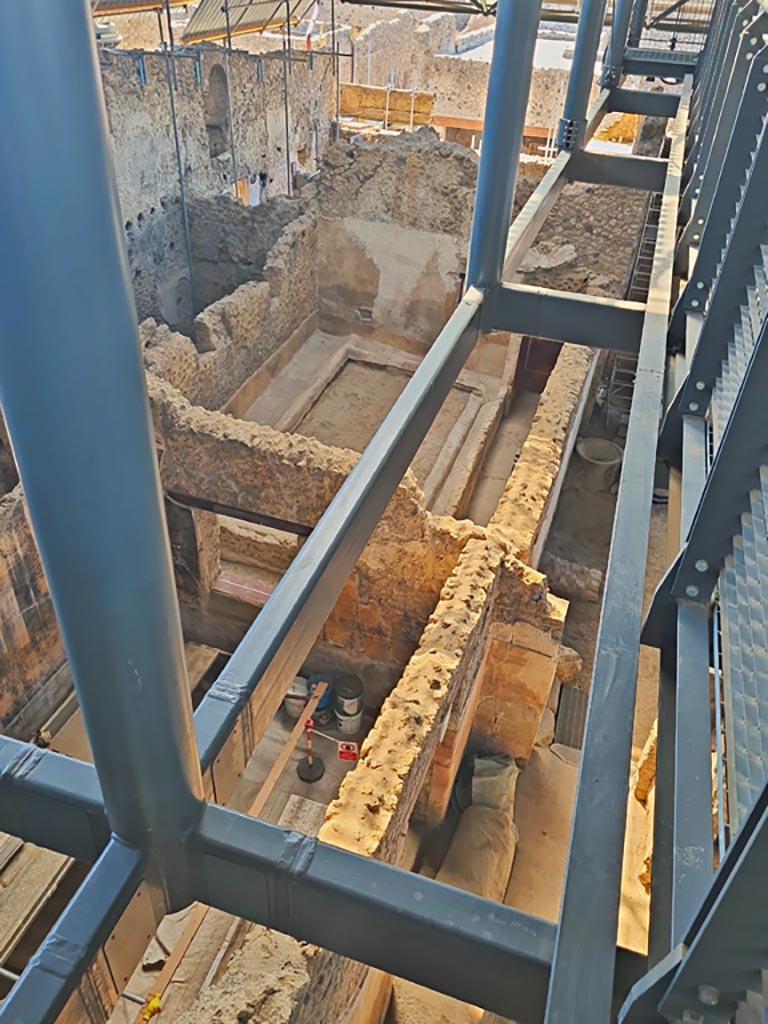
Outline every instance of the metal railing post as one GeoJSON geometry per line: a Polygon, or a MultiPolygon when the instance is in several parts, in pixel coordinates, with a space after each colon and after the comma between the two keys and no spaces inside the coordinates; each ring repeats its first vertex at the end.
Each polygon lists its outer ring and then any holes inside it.
{"type": "Polygon", "coordinates": [[[498,8],[480,162],[471,236],[467,284],[481,288],[495,286],[500,282],[511,215],[517,169],[525,124],[541,0],[500,0],[498,8]]]}
{"type": "Polygon", "coordinates": [[[0,278],[0,304],[6,317],[0,348],[0,397],[86,727],[112,831],[129,846],[176,847],[195,826],[202,810],[202,787],[186,673],[183,644],[132,293],[88,1],[31,0],[6,6],[0,50],[0,90],[6,97],[6,138],[17,141],[0,152],[0,185],[4,194],[3,237],[9,259],[0,278]]]}

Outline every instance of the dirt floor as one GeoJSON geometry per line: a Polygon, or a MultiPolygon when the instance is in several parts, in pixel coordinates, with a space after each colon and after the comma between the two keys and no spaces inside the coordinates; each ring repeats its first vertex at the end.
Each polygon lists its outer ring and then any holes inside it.
{"type": "Polygon", "coordinates": [[[538,392],[521,390],[514,397],[511,409],[503,418],[481,468],[467,511],[467,517],[479,525],[486,526],[490,521],[527,436],[537,408],[540,396],[538,392]]]}
{"type": "MultiPolygon", "coordinates": [[[[587,490],[584,485],[584,476],[579,457],[575,454],[570,464],[547,545],[549,552],[584,566],[606,571],[616,499],[615,488],[610,491],[587,490]]],[[[563,642],[578,651],[584,661],[574,685],[588,692],[590,685],[601,604],[571,599],[566,620],[563,642]]],[[[658,691],[658,653],[651,648],[641,647],[638,674],[637,698],[633,742],[633,759],[640,753],[657,713],[658,691]]],[[[644,599],[644,614],[648,607],[654,592],[667,567],[666,533],[667,529],[667,505],[653,505],[649,533],[649,546],[644,599]]]]}
{"type": "MultiPolygon", "coordinates": [[[[516,857],[504,904],[553,922],[558,920],[570,836],[572,812],[578,776],[579,751],[556,744],[548,748],[536,748],[518,781],[515,816],[520,835],[516,857]]],[[[626,838],[619,927],[619,941],[622,946],[641,952],[647,949],[648,897],[638,879],[640,862],[644,851],[648,822],[645,810],[637,801],[631,799],[626,838]]]]}
{"type": "MultiPolygon", "coordinates": [[[[346,363],[295,428],[295,432],[314,437],[325,444],[351,448],[356,451],[363,451],[412,376],[401,369],[379,367],[351,361],[346,363]]],[[[465,391],[453,387],[411,465],[420,483],[425,482],[451,430],[466,406],[469,393],[465,391]]]]}

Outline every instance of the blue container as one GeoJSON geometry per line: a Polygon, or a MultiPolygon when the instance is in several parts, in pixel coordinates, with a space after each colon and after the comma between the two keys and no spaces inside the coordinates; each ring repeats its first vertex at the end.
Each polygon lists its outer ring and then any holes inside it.
{"type": "Polygon", "coordinates": [[[321,698],[313,717],[318,725],[324,726],[331,723],[333,702],[333,685],[331,679],[326,675],[321,673],[310,676],[307,680],[307,691],[308,697],[312,696],[316,686],[320,683],[325,683],[327,687],[325,694],[321,698]]]}

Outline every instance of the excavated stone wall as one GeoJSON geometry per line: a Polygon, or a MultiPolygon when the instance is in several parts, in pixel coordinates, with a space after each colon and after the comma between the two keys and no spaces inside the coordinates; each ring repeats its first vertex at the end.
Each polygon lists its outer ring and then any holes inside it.
{"type": "MultiPolygon", "coordinates": [[[[565,185],[546,221],[544,227],[520,268],[518,278],[522,283],[569,291],[619,298],[624,297],[648,201],[648,193],[639,190],[573,182],[565,185]]],[[[523,158],[519,167],[515,195],[514,214],[521,209],[550,166],[533,158],[523,158]]]]}
{"type": "Polygon", "coordinates": [[[322,172],[314,183],[316,207],[319,213],[319,314],[344,323],[378,327],[431,344],[458,300],[468,244],[477,161],[475,155],[463,147],[439,142],[433,130],[426,129],[387,142],[339,144],[328,150],[322,172]]]}
{"type": "Polygon", "coordinates": [[[540,555],[538,541],[543,528],[553,515],[561,477],[568,460],[569,448],[574,443],[597,356],[593,350],[578,346],[564,345],[541,397],[529,432],[489,524],[490,532],[501,536],[511,544],[513,552],[521,561],[536,566],[540,555]]]}
{"type": "Polygon", "coordinates": [[[264,240],[286,212],[299,213],[301,208],[287,202],[278,206],[278,216],[270,221],[257,210],[248,209],[226,196],[214,201],[200,202],[195,205],[201,252],[206,259],[202,266],[215,266],[216,252],[224,254],[220,272],[214,272],[206,279],[208,292],[215,296],[224,280],[255,276],[208,306],[193,320],[189,336],[172,331],[152,318],[141,323],[140,332],[146,368],[173,385],[194,404],[219,409],[246,380],[282,347],[287,340],[318,312],[318,239],[316,219],[310,212],[288,222],[265,257],[261,258],[264,240]],[[250,228],[251,238],[240,262],[228,257],[230,241],[240,234],[247,236],[250,228]],[[206,238],[201,225],[217,218],[219,227],[206,238]],[[267,230],[259,234],[258,227],[267,219],[267,230]]]}
{"type": "MultiPolygon", "coordinates": [[[[193,56],[179,57],[174,64],[177,83],[175,105],[188,199],[228,193],[232,174],[231,141],[234,134],[238,179],[245,178],[252,204],[287,193],[288,160],[297,165],[301,153],[309,170],[327,147],[335,92],[329,61],[294,62],[289,79],[289,121],[288,158],[283,107],[283,53],[254,56],[236,51],[229,60],[233,127],[228,124],[224,55],[211,48],[200,48],[193,56]]],[[[208,300],[204,287],[202,297],[193,294],[186,260],[165,56],[158,53],[120,53],[100,51],[101,72],[115,159],[116,175],[139,319],[153,316],[173,325],[187,323],[208,300]]]]}
{"type": "Polygon", "coordinates": [[[3,640],[0,646],[0,725],[4,728],[38,695],[52,675],[64,662],[64,653],[47,584],[28,517],[21,487],[17,487],[0,500],[0,632],[3,640]]]}
{"type": "Polygon", "coordinates": [[[279,196],[261,205],[248,207],[227,195],[205,198],[193,197],[189,203],[189,217],[196,299],[201,309],[233,292],[243,283],[265,280],[265,267],[271,252],[287,225],[303,213],[303,205],[298,202],[279,196]]]}
{"type": "MultiPolygon", "coordinates": [[[[286,435],[274,429],[194,407],[168,384],[147,376],[161,458],[161,478],[166,489],[307,526],[314,526],[354,465],[357,456],[351,451],[332,448],[300,435],[286,435]]],[[[354,651],[374,661],[404,666],[417,645],[421,632],[466,540],[478,529],[469,523],[432,515],[425,510],[422,493],[409,472],[397,490],[322,632],[320,641],[342,652],[354,651]]]]}
{"type": "MultiPolygon", "coordinates": [[[[118,15],[110,15],[100,20],[114,24],[116,30],[122,38],[119,47],[124,50],[154,50],[158,48],[161,42],[157,16],[156,12],[141,12],[132,14],[118,15]]],[[[164,22],[164,32],[166,31],[164,22]]]]}
{"type": "MultiPolygon", "coordinates": [[[[354,82],[372,85],[429,91],[435,94],[434,114],[479,120],[484,117],[490,61],[463,58],[456,55],[466,50],[469,40],[476,44],[491,37],[492,29],[484,28],[475,33],[459,34],[455,16],[444,14],[420,20],[411,12],[402,12],[395,18],[383,19],[366,27],[352,42],[354,57],[354,82]]],[[[534,68],[526,119],[526,125],[547,128],[555,128],[561,118],[569,68],[534,68]]]]}

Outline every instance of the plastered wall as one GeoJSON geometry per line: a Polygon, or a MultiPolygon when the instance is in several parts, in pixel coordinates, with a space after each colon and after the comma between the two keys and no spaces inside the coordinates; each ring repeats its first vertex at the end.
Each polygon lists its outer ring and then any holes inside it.
{"type": "Polygon", "coordinates": [[[319,215],[319,314],[341,322],[385,329],[428,344],[436,337],[460,295],[470,229],[473,191],[477,168],[475,155],[461,146],[437,142],[433,131],[426,129],[390,142],[338,145],[329,150],[316,184],[316,205],[319,215]]]}

